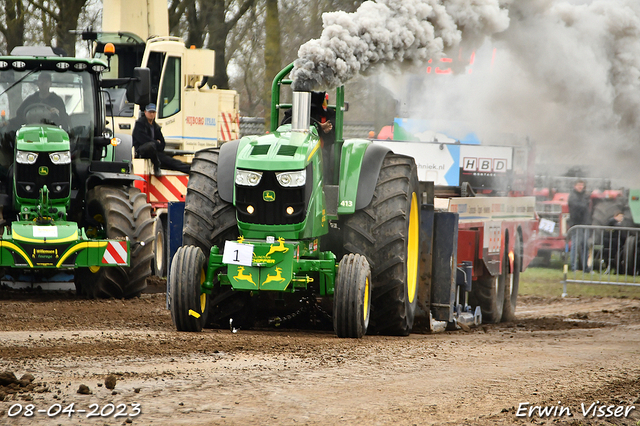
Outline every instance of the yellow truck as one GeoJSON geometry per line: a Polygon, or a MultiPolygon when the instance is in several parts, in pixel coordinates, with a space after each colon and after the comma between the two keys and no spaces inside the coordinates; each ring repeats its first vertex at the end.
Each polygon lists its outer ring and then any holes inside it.
{"type": "MultiPolygon", "coordinates": [[[[207,78],[215,74],[215,51],[186,46],[183,39],[169,35],[167,2],[158,0],[104,0],[102,32],[83,31],[82,38],[91,42],[91,57],[106,58],[104,51],[105,45],[112,43],[116,50],[110,61],[110,70],[105,74],[105,78],[116,79],[131,77],[136,66],[150,68],[151,82],[151,101],[157,105],[157,121],[161,128],[166,141],[166,152],[188,163],[195,152],[202,149],[220,146],[224,142],[239,139],[239,97],[236,91],[219,89],[207,85],[207,78]]],[[[145,178],[136,185],[147,194],[147,201],[153,206],[155,215],[155,261],[152,266],[156,275],[163,276],[165,272],[166,216],[168,202],[184,201],[188,177],[180,172],[164,171],[160,178],[153,176],[153,166],[149,160],[134,159],[134,174],[145,178]]],[[[136,120],[140,117],[141,107],[126,101],[127,86],[124,81],[122,85],[107,89],[107,116],[114,120],[116,131],[131,134],[136,120]]]]}

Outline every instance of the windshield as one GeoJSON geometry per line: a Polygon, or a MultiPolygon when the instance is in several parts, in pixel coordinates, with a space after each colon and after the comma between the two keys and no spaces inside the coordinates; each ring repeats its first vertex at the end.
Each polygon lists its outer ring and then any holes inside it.
{"type": "Polygon", "coordinates": [[[22,125],[49,124],[62,127],[69,135],[72,148],[81,146],[88,147],[91,142],[95,127],[94,94],[92,76],[87,72],[60,72],[44,70],[5,70],[0,73],[0,124],[4,133],[11,138],[15,137],[15,133],[22,125]]]}
{"type": "Polygon", "coordinates": [[[90,75],[86,73],[43,71],[22,71],[8,70],[0,73],[0,92],[4,92],[0,97],[0,108],[5,112],[4,119],[9,120],[20,126],[27,124],[52,124],[60,126],[68,130],[78,125],[93,128],[94,113],[93,108],[94,101],[90,75]]]}

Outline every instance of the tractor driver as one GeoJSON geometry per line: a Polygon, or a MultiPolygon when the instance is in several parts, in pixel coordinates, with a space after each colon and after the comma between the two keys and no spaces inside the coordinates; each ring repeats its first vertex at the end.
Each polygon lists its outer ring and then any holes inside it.
{"type": "MultiPolygon", "coordinates": [[[[311,100],[310,117],[313,125],[315,125],[318,131],[323,152],[323,171],[325,178],[324,180],[325,184],[332,184],[331,176],[333,161],[333,147],[335,140],[335,110],[328,108],[328,93],[315,91],[311,93],[311,100]]],[[[292,111],[289,108],[285,113],[281,124],[286,124],[291,122],[292,111]]]]}
{"type": "Polygon", "coordinates": [[[31,122],[38,122],[51,123],[65,126],[68,122],[68,117],[64,102],[56,93],[50,91],[52,80],[50,72],[41,72],[38,77],[37,83],[38,87],[38,91],[32,94],[25,99],[17,110],[15,117],[19,120],[24,120],[23,123],[28,124],[31,122]]]}

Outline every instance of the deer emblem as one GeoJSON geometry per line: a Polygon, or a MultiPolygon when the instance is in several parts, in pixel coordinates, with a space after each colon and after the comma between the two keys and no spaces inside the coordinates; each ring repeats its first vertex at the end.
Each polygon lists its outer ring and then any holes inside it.
{"type": "Polygon", "coordinates": [[[268,190],[264,191],[263,192],[263,200],[268,202],[272,202],[275,201],[276,196],[274,191],[268,190]]]}
{"type": "Polygon", "coordinates": [[[278,267],[275,268],[276,274],[277,275],[267,275],[267,279],[264,281],[263,285],[273,281],[280,282],[284,281],[286,279],[285,278],[281,276],[282,268],[278,267]]]}
{"type": "Polygon", "coordinates": [[[275,246],[271,243],[270,248],[266,256],[267,257],[276,252],[280,252],[284,253],[288,252],[289,248],[285,247],[284,244],[285,239],[281,237],[279,238],[278,239],[278,245],[275,246]]]}
{"type": "Polygon", "coordinates": [[[242,280],[247,281],[251,283],[255,286],[256,285],[253,280],[251,274],[244,274],[243,270],[244,272],[245,267],[239,265],[238,270],[238,274],[235,276],[233,278],[239,281],[242,280]]]}

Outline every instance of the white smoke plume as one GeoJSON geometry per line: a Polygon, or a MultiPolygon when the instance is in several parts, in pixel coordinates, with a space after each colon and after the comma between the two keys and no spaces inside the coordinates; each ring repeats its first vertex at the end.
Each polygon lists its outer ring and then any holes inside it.
{"type": "Polygon", "coordinates": [[[343,84],[359,74],[366,75],[383,66],[395,70],[422,64],[429,59],[441,57],[462,43],[479,45],[485,36],[505,30],[509,25],[508,11],[500,7],[498,0],[379,0],[364,2],[355,13],[335,12],[323,14],[323,31],[320,38],[311,40],[300,47],[292,74],[294,90],[330,89],[343,84]]]}

